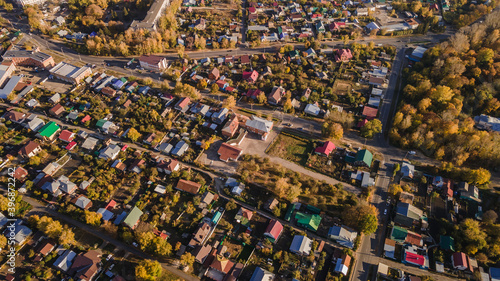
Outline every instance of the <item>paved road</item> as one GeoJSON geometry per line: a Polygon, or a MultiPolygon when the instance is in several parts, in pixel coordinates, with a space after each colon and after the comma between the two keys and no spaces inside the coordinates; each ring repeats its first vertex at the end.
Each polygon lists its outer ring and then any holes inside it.
{"type": "MultiPolygon", "coordinates": [[[[83,223],[73,219],[70,217],[48,208],[34,199],[24,195],[23,200],[27,202],[33,206],[33,209],[29,212],[27,216],[34,214],[46,213],[67,224],[74,226],[102,239],[107,242],[119,248],[129,252],[143,259],[158,259],[141,251],[136,248],[131,246],[112,237],[83,223]]],[[[192,281],[196,281],[201,279],[190,275],[164,262],[161,262],[162,267],[172,273],[185,280],[192,281]]]]}

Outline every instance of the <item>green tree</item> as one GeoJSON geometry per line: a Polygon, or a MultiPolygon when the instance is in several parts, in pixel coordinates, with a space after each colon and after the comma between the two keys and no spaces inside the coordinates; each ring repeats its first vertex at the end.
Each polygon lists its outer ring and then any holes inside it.
{"type": "Polygon", "coordinates": [[[135,270],[135,274],[136,280],[143,281],[153,281],[157,280],[157,278],[161,276],[162,272],[162,268],[159,262],[158,261],[148,260],[143,260],[136,266],[135,270]]]}
{"type": "Polygon", "coordinates": [[[360,231],[364,233],[364,234],[368,234],[368,235],[373,233],[377,230],[378,224],[378,220],[376,216],[372,214],[368,214],[362,218],[360,225],[360,231]]]}
{"type": "Polygon", "coordinates": [[[375,135],[376,134],[381,132],[382,130],[382,123],[381,121],[377,119],[375,119],[368,121],[361,129],[361,136],[365,138],[373,138],[375,135]]]}
{"type": "Polygon", "coordinates": [[[236,209],[237,207],[236,203],[235,203],[234,199],[232,199],[227,202],[225,207],[227,211],[230,211],[236,209]]]}

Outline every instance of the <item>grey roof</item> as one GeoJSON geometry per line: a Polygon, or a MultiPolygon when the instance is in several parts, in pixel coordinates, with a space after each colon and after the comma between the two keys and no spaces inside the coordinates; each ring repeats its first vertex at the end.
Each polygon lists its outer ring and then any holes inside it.
{"type": "Polygon", "coordinates": [[[0,228],[4,226],[6,223],[7,225],[8,219],[5,215],[4,215],[1,213],[0,214],[0,228]]]}
{"type": "Polygon", "coordinates": [[[60,102],[58,101],[62,98],[61,97],[59,93],[55,93],[49,100],[51,102],[55,103],[60,102]]]}
{"type": "MultiPolygon", "coordinates": [[[[15,234],[14,239],[17,245],[21,244],[25,241],[28,236],[32,234],[32,230],[27,227],[28,226],[22,225],[21,225],[16,222],[15,230],[14,232],[15,234]]],[[[9,236],[10,234],[10,232],[6,232],[8,233],[9,236]]]]}
{"type": "Polygon", "coordinates": [[[246,124],[246,126],[262,131],[269,133],[270,132],[273,125],[273,122],[256,116],[253,116],[252,119],[247,120],[245,124],[246,124]]]}
{"type": "Polygon", "coordinates": [[[111,144],[105,148],[100,151],[100,153],[99,157],[107,159],[113,159],[115,156],[115,154],[119,153],[120,149],[119,145],[111,144]]]}
{"type": "Polygon", "coordinates": [[[26,126],[33,131],[36,132],[45,125],[45,123],[41,118],[37,117],[34,118],[34,119],[28,122],[26,126]]]}
{"type": "Polygon", "coordinates": [[[189,145],[183,141],[179,141],[173,149],[171,153],[174,155],[178,156],[182,156],[189,147],[189,145]]]}
{"type": "Polygon", "coordinates": [[[300,235],[295,235],[293,239],[292,243],[290,247],[290,251],[296,253],[304,254],[308,255],[310,253],[312,246],[312,240],[307,237],[300,235]]]}
{"type": "Polygon", "coordinates": [[[91,200],[84,196],[81,196],[76,200],[75,205],[80,208],[85,209],[88,204],[91,203],[91,200]]]}
{"type": "Polygon", "coordinates": [[[257,267],[251,277],[250,281],[270,281],[274,280],[275,276],[274,274],[260,267],[257,267]]]}
{"type": "Polygon", "coordinates": [[[66,272],[71,266],[73,262],[73,261],[77,254],[74,252],[70,250],[66,250],[62,255],[57,258],[57,260],[53,263],[54,267],[58,268],[63,271],[66,272]]]}
{"type": "Polygon", "coordinates": [[[79,67],[77,67],[70,64],[63,62],[61,62],[49,70],[49,73],[67,77],[70,78],[75,78],[82,74],[84,72],[91,68],[87,66],[79,67]]]}
{"type": "Polygon", "coordinates": [[[105,221],[107,221],[111,220],[111,218],[115,215],[112,212],[104,208],[99,208],[101,209],[98,209],[97,213],[100,213],[102,215],[102,219],[105,221]]]}
{"type": "Polygon", "coordinates": [[[28,57],[33,59],[37,61],[44,61],[51,58],[51,55],[46,54],[42,52],[23,50],[7,50],[2,57],[5,59],[14,58],[24,57],[28,57]]]}
{"type": "Polygon", "coordinates": [[[165,153],[166,154],[170,153],[173,148],[173,145],[168,143],[161,143],[158,147],[157,149],[161,152],[165,153]]]}
{"type": "Polygon", "coordinates": [[[328,236],[331,238],[337,241],[341,245],[352,249],[354,246],[354,242],[357,236],[357,232],[354,231],[344,226],[333,226],[329,229],[328,236]]]}
{"type": "Polygon", "coordinates": [[[0,88],[0,98],[6,99],[8,96],[14,89],[21,80],[23,78],[20,76],[12,76],[5,85],[1,90],[0,88]]]}
{"type": "Polygon", "coordinates": [[[90,150],[95,149],[93,148],[97,145],[98,139],[92,137],[88,137],[84,142],[82,145],[82,148],[90,150]]]}
{"type": "Polygon", "coordinates": [[[67,176],[61,175],[58,180],[58,181],[60,184],[59,189],[64,192],[68,194],[72,194],[77,187],[75,183],[71,182],[67,176]]]}

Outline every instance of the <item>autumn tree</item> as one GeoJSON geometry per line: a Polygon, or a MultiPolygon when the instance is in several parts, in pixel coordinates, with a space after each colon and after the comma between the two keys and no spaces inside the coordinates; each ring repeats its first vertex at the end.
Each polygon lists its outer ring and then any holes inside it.
{"type": "Polygon", "coordinates": [[[493,224],[497,222],[498,217],[497,213],[493,210],[489,210],[485,212],[482,217],[484,222],[488,224],[493,224]]]}
{"type": "Polygon", "coordinates": [[[259,104],[263,104],[267,102],[267,98],[264,92],[260,92],[258,96],[257,95],[257,100],[259,104]]]}
{"type": "Polygon", "coordinates": [[[131,141],[136,142],[141,136],[141,134],[134,128],[130,128],[127,134],[127,136],[131,141]]]}
{"type": "Polygon", "coordinates": [[[329,139],[333,140],[337,140],[343,137],[343,130],[342,126],[338,123],[330,122],[324,122],[322,126],[322,136],[329,139]]]}
{"type": "Polygon", "coordinates": [[[97,226],[101,224],[101,221],[102,215],[99,213],[94,212],[86,210],[84,212],[85,222],[90,225],[95,226],[97,226]]]}
{"type": "Polygon", "coordinates": [[[190,253],[185,253],[181,256],[180,261],[183,266],[187,266],[192,267],[194,263],[195,259],[195,257],[190,253]]]}
{"type": "Polygon", "coordinates": [[[233,199],[229,200],[226,204],[225,208],[228,212],[229,211],[233,210],[237,208],[237,206],[234,200],[235,199],[233,199]]]}
{"type": "Polygon", "coordinates": [[[211,89],[211,93],[214,94],[218,92],[219,91],[219,87],[215,82],[213,85],[212,83],[211,89]]]}
{"type": "Polygon", "coordinates": [[[227,97],[224,101],[222,105],[224,108],[231,109],[235,107],[236,105],[236,101],[234,96],[231,95],[227,97]]]}
{"type": "Polygon", "coordinates": [[[392,195],[393,196],[399,196],[399,195],[403,190],[402,186],[398,184],[393,184],[389,185],[388,193],[392,195]]]}
{"type": "Polygon", "coordinates": [[[204,79],[200,79],[197,84],[197,89],[202,90],[206,89],[207,85],[208,85],[206,80],[204,79]]]}
{"type": "Polygon", "coordinates": [[[4,249],[7,245],[7,239],[4,235],[0,235],[0,249],[4,249]]]}
{"type": "Polygon", "coordinates": [[[374,119],[369,121],[361,128],[361,136],[367,138],[373,138],[375,135],[376,134],[381,132],[382,130],[382,122],[378,119],[374,119]]]}
{"type": "Polygon", "coordinates": [[[135,270],[135,274],[136,280],[143,281],[153,281],[160,277],[162,273],[162,268],[159,262],[158,261],[148,260],[143,260],[136,266],[135,270]]]}
{"type": "Polygon", "coordinates": [[[345,223],[350,226],[353,227],[366,234],[370,234],[376,231],[378,224],[377,213],[376,209],[373,205],[365,204],[361,204],[345,208],[342,213],[342,217],[345,223]]]}
{"type": "Polygon", "coordinates": [[[485,232],[481,228],[479,222],[470,218],[466,218],[459,226],[459,230],[461,234],[461,238],[465,242],[461,244],[465,247],[465,252],[469,255],[474,255],[477,251],[482,249],[487,246],[486,238],[487,236],[485,232]]]}

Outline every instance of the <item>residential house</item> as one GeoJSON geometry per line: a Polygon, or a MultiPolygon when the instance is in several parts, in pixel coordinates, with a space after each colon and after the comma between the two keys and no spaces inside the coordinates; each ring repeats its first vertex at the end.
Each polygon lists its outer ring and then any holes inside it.
{"type": "Polygon", "coordinates": [[[271,121],[255,116],[253,116],[245,122],[245,128],[249,131],[258,135],[261,136],[262,140],[266,140],[269,134],[273,128],[273,121],[271,121]]]}
{"type": "Polygon", "coordinates": [[[84,210],[86,210],[92,207],[92,201],[88,198],[82,195],[77,196],[79,197],[74,198],[71,202],[76,206],[84,210]]]}
{"type": "Polygon", "coordinates": [[[315,153],[320,155],[329,156],[332,151],[336,148],[334,143],[330,141],[326,141],[320,146],[316,147],[314,151],[315,153]]]}
{"type": "Polygon", "coordinates": [[[31,158],[32,157],[37,155],[38,153],[42,151],[42,150],[41,146],[37,143],[33,141],[30,140],[29,142],[20,149],[18,153],[23,157],[31,158]]]}
{"type": "Polygon", "coordinates": [[[95,138],[91,137],[88,137],[83,143],[81,147],[89,151],[94,149],[94,148],[97,144],[99,140],[95,138]]]}
{"type": "Polygon", "coordinates": [[[143,213],[140,209],[135,206],[134,206],[132,210],[128,213],[122,223],[132,229],[136,229],[135,228],[138,224],[143,213]]]}
{"type": "Polygon", "coordinates": [[[441,235],[440,238],[439,244],[440,248],[446,251],[450,251],[453,252],[455,251],[454,244],[454,238],[450,236],[445,236],[441,235]]]}
{"type": "Polygon", "coordinates": [[[20,166],[19,166],[14,170],[13,177],[19,181],[24,181],[24,180],[27,176],[28,175],[28,171],[24,168],[20,166]]]}
{"type": "Polygon", "coordinates": [[[376,117],[378,113],[378,110],[379,109],[368,106],[365,106],[363,109],[362,116],[370,120],[376,118],[376,117]]]}
{"type": "Polygon", "coordinates": [[[99,158],[100,158],[107,160],[115,160],[121,150],[121,149],[118,145],[114,144],[111,144],[106,147],[100,150],[99,158]]]}
{"type": "Polygon", "coordinates": [[[211,231],[211,227],[210,226],[207,222],[203,221],[202,221],[195,233],[194,232],[192,238],[190,241],[188,245],[190,247],[194,247],[199,245],[203,246],[211,231]]]}
{"type": "Polygon", "coordinates": [[[259,95],[262,91],[258,89],[249,89],[244,95],[248,97],[253,99],[257,99],[259,95]]]}
{"type": "Polygon", "coordinates": [[[73,276],[74,280],[80,280],[91,281],[96,275],[100,271],[101,263],[101,257],[100,253],[96,250],[90,250],[89,252],[83,253],[78,254],[74,259],[73,263],[68,271],[68,275],[73,276]]]}
{"type": "Polygon", "coordinates": [[[236,161],[238,160],[241,155],[243,151],[242,149],[227,143],[222,143],[218,151],[219,158],[221,161],[228,162],[229,160],[236,161]]]}
{"type": "Polygon", "coordinates": [[[326,31],[325,28],[325,27],[322,21],[317,21],[315,25],[316,31],[318,33],[324,33],[326,31]]]}
{"type": "Polygon", "coordinates": [[[256,82],[259,76],[258,72],[254,70],[250,72],[244,71],[243,74],[243,80],[245,80],[249,83],[251,84],[256,82]]]}
{"type": "Polygon", "coordinates": [[[264,269],[260,267],[256,267],[251,277],[250,281],[271,281],[275,279],[275,274],[264,269]]]}
{"type": "Polygon", "coordinates": [[[221,131],[222,135],[227,138],[232,138],[235,134],[239,127],[239,122],[238,117],[235,113],[231,118],[224,126],[221,131]]]}
{"type": "Polygon", "coordinates": [[[355,12],[356,16],[367,16],[369,15],[368,10],[368,8],[357,8],[355,12]]]}
{"type": "Polygon", "coordinates": [[[168,63],[167,58],[154,55],[142,55],[139,59],[140,66],[145,69],[160,72],[164,70],[168,67],[168,63]]]}
{"type": "Polygon", "coordinates": [[[423,211],[410,204],[406,203],[399,202],[397,205],[396,211],[396,215],[394,219],[394,222],[401,225],[409,227],[411,227],[414,225],[418,224],[423,216],[423,211]]]}
{"type": "Polygon", "coordinates": [[[65,142],[69,143],[73,141],[76,134],[68,130],[63,130],[59,135],[59,140],[61,140],[65,142]]]}
{"type": "Polygon", "coordinates": [[[10,121],[14,123],[22,123],[26,118],[27,117],[25,113],[20,112],[12,110],[10,110],[3,116],[5,119],[10,121]]]}
{"type": "Polygon", "coordinates": [[[414,176],[415,169],[414,165],[413,165],[406,161],[403,161],[401,167],[401,175],[403,179],[407,179],[412,180],[414,176]]]}
{"type": "Polygon", "coordinates": [[[220,70],[219,72],[218,68],[214,67],[210,73],[209,72],[208,78],[212,80],[218,80],[220,76],[220,70]]]}
{"type": "Polygon", "coordinates": [[[241,224],[245,226],[249,226],[249,223],[253,215],[253,213],[252,211],[242,207],[241,206],[238,212],[235,217],[236,222],[241,224]]]}
{"type": "Polygon", "coordinates": [[[491,281],[500,281],[500,268],[492,267],[489,268],[489,272],[491,279],[491,281]]]}
{"type": "Polygon", "coordinates": [[[186,142],[182,141],[179,141],[172,149],[171,154],[175,156],[181,157],[187,150],[189,147],[189,146],[186,142]]]}
{"type": "Polygon", "coordinates": [[[458,192],[460,195],[460,199],[464,199],[470,201],[481,202],[481,199],[479,197],[479,191],[478,187],[471,185],[470,185],[466,182],[460,182],[458,185],[458,192]]]}
{"type": "Polygon", "coordinates": [[[142,159],[136,159],[130,164],[129,168],[129,172],[130,171],[134,172],[138,174],[142,171],[141,167],[143,168],[145,164],[145,161],[142,159]]]}
{"type": "Polygon", "coordinates": [[[73,194],[76,189],[77,189],[77,185],[69,180],[69,178],[64,175],[61,175],[58,179],[57,181],[59,182],[59,189],[69,195],[73,194]]]}
{"type": "Polygon", "coordinates": [[[322,219],[320,215],[316,214],[308,214],[300,212],[296,212],[295,218],[297,221],[297,225],[306,229],[314,232],[318,229],[322,219]]]}
{"type": "Polygon", "coordinates": [[[63,272],[67,272],[71,267],[73,263],[73,261],[77,255],[76,253],[71,250],[65,250],[56,260],[53,264],[54,267],[63,272]]]}
{"type": "Polygon", "coordinates": [[[304,110],[304,113],[314,116],[318,116],[320,114],[321,110],[317,104],[307,104],[304,110]]]}
{"type": "Polygon", "coordinates": [[[20,224],[20,221],[16,221],[14,225],[13,232],[11,232],[13,228],[6,229],[5,233],[4,234],[8,233],[9,237],[9,241],[11,240],[10,237],[13,237],[13,242],[15,242],[15,245],[22,245],[32,233],[31,229],[24,225],[20,224]]]}
{"type": "Polygon", "coordinates": [[[61,98],[60,94],[59,93],[55,93],[50,99],[49,97],[49,102],[53,104],[55,104],[59,103],[59,102],[61,98]]]}
{"type": "Polygon", "coordinates": [[[182,179],[179,179],[179,180],[175,188],[182,191],[190,193],[194,195],[198,193],[198,192],[201,187],[202,186],[198,183],[182,179]]]}
{"type": "Polygon", "coordinates": [[[336,62],[346,62],[351,61],[349,60],[353,58],[353,56],[350,49],[338,49],[335,53],[334,58],[336,62]]]}
{"type": "Polygon", "coordinates": [[[215,194],[208,191],[206,191],[203,195],[201,199],[200,203],[198,207],[202,209],[207,208],[212,202],[216,196],[215,194]]]}
{"type": "Polygon", "coordinates": [[[217,79],[216,84],[219,88],[221,91],[225,91],[226,88],[229,87],[229,83],[223,80],[218,80],[217,79]]]}
{"type": "Polygon", "coordinates": [[[143,139],[143,143],[150,144],[153,142],[156,136],[156,135],[154,132],[149,134],[146,136],[147,137],[143,139]]]}
{"type": "Polygon", "coordinates": [[[56,245],[55,241],[51,239],[45,239],[41,241],[40,241],[36,248],[35,249],[35,253],[39,254],[38,255],[36,259],[38,258],[38,261],[41,261],[41,258],[46,256],[51,253],[54,249],[56,245]]]}
{"type": "Polygon", "coordinates": [[[234,263],[226,258],[220,255],[217,255],[209,266],[207,273],[206,271],[206,276],[210,279],[217,281],[224,281],[226,276],[234,266],[234,263]]]}
{"type": "Polygon", "coordinates": [[[170,174],[175,171],[177,171],[181,168],[180,167],[179,161],[178,161],[174,159],[170,159],[169,161],[163,160],[160,161],[157,165],[157,169],[158,171],[166,174],[170,174]]]}
{"type": "Polygon", "coordinates": [[[465,253],[461,252],[456,252],[451,255],[452,264],[453,268],[459,270],[463,270],[461,271],[468,269],[469,265],[468,264],[468,257],[465,253]]]}
{"type": "Polygon", "coordinates": [[[222,108],[218,111],[213,113],[211,117],[212,121],[217,124],[219,124],[219,125],[223,123],[227,117],[228,113],[229,113],[229,109],[225,108],[222,108]]]}
{"type": "Polygon", "coordinates": [[[373,158],[373,154],[369,151],[365,149],[364,149],[357,152],[355,157],[350,156],[346,156],[345,161],[349,163],[351,163],[358,166],[362,166],[371,167],[372,162],[373,158]]]}
{"type": "Polygon", "coordinates": [[[283,87],[279,86],[274,86],[271,92],[268,96],[268,103],[272,105],[278,105],[282,98],[285,94],[285,90],[283,87]]]}
{"type": "Polygon", "coordinates": [[[57,104],[49,110],[49,114],[54,115],[52,116],[58,117],[65,111],[64,107],[61,104],[57,104]]]}
{"type": "Polygon", "coordinates": [[[190,99],[189,97],[185,97],[180,100],[180,102],[179,100],[175,106],[175,109],[183,112],[187,111],[188,107],[189,107],[190,99]]]}
{"type": "Polygon", "coordinates": [[[295,235],[292,242],[290,247],[289,250],[293,253],[304,256],[309,256],[310,253],[312,248],[312,240],[305,236],[299,235],[295,235]]]}
{"type": "Polygon", "coordinates": [[[351,229],[346,226],[332,226],[329,230],[328,234],[328,238],[335,240],[338,243],[343,246],[352,249],[354,246],[355,240],[358,234],[357,232],[351,229]]]}
{"type": "Polygon", "coordinates": [[[116,94],[116,90],[110,87],[105,87],[101,89],[101,93],[109,97],[114,97],[116,94]]]}
{"type": "Polygon", "coordinates": [[[351,256],[340,252],[340,250],[336,249],[337,250],[334,254],[334,259],[336,260],[335,264],[335,268],[334,271],[343,275],[346,276],[349,270],[349,267],[352,259],[351,256]]]}
{"type": "Polygon", "coordinates": [[[31,130],[31,131],[36,132],[42,128],[45,124],[45,123],[41,118],[37,117],[36,117],[31,120],[27,122],[26,127],[31,130]]]}
{"type": "Polygon", "coordinates": [[[396,241],[387,238],[385,239],[384,250],[384,256],[391,259],[395,260],[395,251],[396,241]]]}
{"type": "Polygon", "coordinates": [[[283,225],[277,220],[273,219],[274,220],[271,220],[265,231],[264,235],[267,239],[273,243],[276,243],[277,239],[278,240],[282,233],[283,229],[283,225]]]}
{"type": "Polygon", "coordinates": [[[196,248],[192,251],[192,255],[195,257],[195,261],[201,264],[203,264],[209,255],[213,248],[209,245],[207,245],[203,246],[199,245],[195,247],[196,248]]]}
{"type": "Polygon", "coordinates": [[[405,264],[409,264],[414,265],[422,269],[428,269],[429,267],[429,262],[428,257],[424,255],[424,251],[419,250],[419,248],[415,246],[407,246],[403,249],[404,253],[403,260],[402,262],[405,264]]]}

